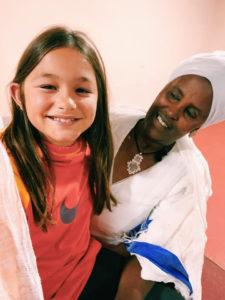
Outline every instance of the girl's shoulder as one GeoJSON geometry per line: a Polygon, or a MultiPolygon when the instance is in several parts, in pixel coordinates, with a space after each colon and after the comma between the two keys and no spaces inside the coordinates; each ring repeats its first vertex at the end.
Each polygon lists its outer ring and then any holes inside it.
{"type": "Polygon", "coordinates": [[[0,142],[2,147],[4,148],[7,155],[13,171],[14,177],[18,190],[23,206],[25,210],[28,208],[28,205],[30,201],[30,196],[22,180],[17,167],[14,159],[10,151],[2,139],[3,138],[4,130],[0,130],[0,142]]]}
{"type": "Polygon", "coordinates": [[[124,136],[124,134],[126,135],[133,127],[139,119],[144,118],[146,113],[145,111],[139,108],[128,106],[124,106],[118,105],[116,106],[112,106],[109,111],[110,113],[110,122],[113,134],[114,135],[120,135],[124,136]]]}
{"type": "Polygon", "coordinates": [[[146,111],[142,108],[136,106],[118,105],[115,105],[111,106],[109,111],[110,113],[110,119],[112,123],[115,120],[135,119],[142,118],[146,115],[146,111]]]}

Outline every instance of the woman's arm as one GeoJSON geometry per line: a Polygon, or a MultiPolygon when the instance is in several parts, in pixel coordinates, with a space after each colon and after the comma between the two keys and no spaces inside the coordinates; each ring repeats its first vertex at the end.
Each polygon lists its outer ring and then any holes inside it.
{"type": "Polygon", "coordinates": [[[125,243],[121,243],[117,245],[107,244],[100,241],[102,243],[103,247],[117,253],[118,254],[126,258],[127,258],[131,255],[130,254],[127,250],[124,244],[125,243]]]}
{"type": "Polygon", "coordinates": [[[115,299],[116,300],[143,300],[148,293],[150,291],[154,284],[154,282],[152,281],[143,280],[141,277],[141,267],[136,257],[132,256],[133,257],[129,258],[127,263],[122,273],[118,289],[115,299]]]}

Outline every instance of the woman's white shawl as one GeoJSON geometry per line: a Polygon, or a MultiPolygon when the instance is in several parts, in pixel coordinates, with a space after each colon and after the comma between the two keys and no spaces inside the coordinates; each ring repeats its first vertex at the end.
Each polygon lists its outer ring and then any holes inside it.
{"type": "MultiPolygon", "coordinates": [[[[211,181],[207,163],[200,152],[189,137],[184,137],[177,141],[176,145],[162,161],[150,168],[111,185],[113,195],[117,198],[119,203],[110,213],[106,208],[100,216],[95,216],[93,220],[93,234],[105,242],[115,244],[130,240],[126,233],[147,219],[152,220],[147,230],[138,235],[132,240],[148,243],[159,246],[175,254],[185,268],[194,292],[190,295],[190,289],[182,282],[171,275],[163,271],[143,256],[136,255],[142,267],[141,278],[161,282],[173,282],[177,288],[186,299],[201,300],[201,276],[204,256],[206,221],[206,202],[211,193],[211,181]]],[[[114,140],[115,156],[123,140],[139,119],[145,117],[142,111],[114,109],[111,113],[111,122],[114,140]]]]}
{"type": "Polygon", "coordinates": [[[33,250],[26,218],[19,195],[12,168],[8,156],[2,143],[0,141],[0,244],[0,300],[16,300],[20,299],[27,300],[42,300],[43,296],[41,284],[37,269],[35,256],[33,250]]]}

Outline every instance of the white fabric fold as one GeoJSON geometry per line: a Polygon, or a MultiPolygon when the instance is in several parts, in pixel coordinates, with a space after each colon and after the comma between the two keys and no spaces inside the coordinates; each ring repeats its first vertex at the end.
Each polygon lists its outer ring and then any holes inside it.
{"type": "Polygon", "coordinates": [[[0,250],[0,295],[1,300],[16,300],[20,299],[27,300],[44,300],[43,296],[40,278],[38,272],[34,253],[25,214],[18,191],[10,161],[5,149],[0,141],[0,239],[1,243],[0,250]]]}
{"type": "Polygon", "coordinates": [[[225,120],[225,51],[215,51],[210,53],[202,53],[194,55],[182,61],[175,69],[170,77],[170,81],[180,76],[185,75],[192,74],[202,76],[207,78],[211,83],[213,91],[213,97],[212,106],[209,115],[207,119],[201,127],[202,128],[218,123],[225,120]]]}

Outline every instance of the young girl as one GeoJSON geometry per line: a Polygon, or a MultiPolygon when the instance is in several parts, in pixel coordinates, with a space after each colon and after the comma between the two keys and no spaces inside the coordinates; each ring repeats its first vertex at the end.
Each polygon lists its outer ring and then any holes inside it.
{"type": "MultiPolygon", "coordinates": [[[[2,134],[2,142],[6,149],[12,165],[20,198],[25,212],[45,299],[77,299],[84,287],[92,271],[96,257],[100,249],[100,243],[90,236],[90,219],[93,213],[99,214],[105,205],[110,209],[110,194],[108,182],[112,158],[112,142],[108,117],[106,79],[103,63],[97,50],[83,33],[70,31],[62,27],[54,27],[44,32],[32,41],[25,51],[18,65],[15,77],[10,85],[10,91],[12,102],[12,121],[2,134]]],[[[33,299],[40,299],[41,296],[33,295],[33,299]]]]}

